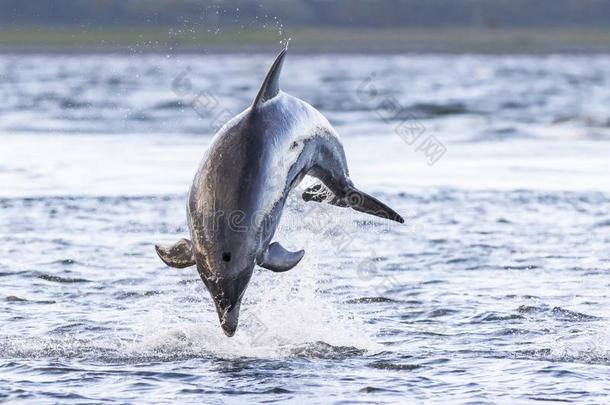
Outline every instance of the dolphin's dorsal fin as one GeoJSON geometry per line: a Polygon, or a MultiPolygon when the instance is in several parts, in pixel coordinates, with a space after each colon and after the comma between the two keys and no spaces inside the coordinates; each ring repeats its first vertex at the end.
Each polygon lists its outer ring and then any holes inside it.
{"type": "Polygon", "coordinates": [[[283,60],[288,48],[284,48],[277,57],[266,76],[252,106],[254,110],[266,101],[271,99],[277,95],[279,91],[279,77],[281,72],[283,60]]]}

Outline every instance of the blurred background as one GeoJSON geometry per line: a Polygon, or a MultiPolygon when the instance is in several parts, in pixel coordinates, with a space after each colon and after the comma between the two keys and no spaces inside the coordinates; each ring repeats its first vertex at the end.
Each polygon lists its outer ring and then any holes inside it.
{"type": "Polygon", "coordinates": [[[495,53],[506,52],[607,51],[610,46],[610,2],[606,0],[541,0],[533,2],[526,0],[428,0],[298,0],[278,1],[256,0],[202,1],[188,0],[106,0],[74,1],[68,0],[34,1],[4,0],[0,2],[0,45],[4,50],[85,51],[173,52],[182,51],[275,49],[279,39],[295,37],[294,49],[314,51],[346,51],[491,52],[495,53]]]}

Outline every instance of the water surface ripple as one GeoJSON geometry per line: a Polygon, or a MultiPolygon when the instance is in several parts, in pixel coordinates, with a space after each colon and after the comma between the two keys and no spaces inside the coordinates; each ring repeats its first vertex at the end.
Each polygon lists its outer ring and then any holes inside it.
{"type": "Polygon", "coordinates": [[[435,401],[524,403],[530,401],[603,402],[609,393],[610,241],[609,137],[610,63],[605,56],[492,57],[468,56],[290,56],[285,67],[285,89],[309,101],[326,113],[343,136],[354,181],[406,216],[403,227],[339,208],[305,203],[291,194],[277,238],[289,248],[305,248],[306,256],[296,269],[280,275],[257,268],[246,294],[239,331],[231,340],[221,333],[212,304],[194,269],[168,269],[154,254],[153,243],[169,243],[187,235],[184,204],[190,180],[213,131],[215,111],[194,112],[184,91],[171,83],[185,71],[195,91],[208,91],[226,110],[238,112],[248,104],[269,61],[269,56],[212,55],[199,57],[92,57],[0,56],[0,87],[5,98],[0,109],[0,350],[0,400],[42,403],[124,402],[376,402],[401,403],[435,401]],[[447,147],[447,153],[431,167],[424,155],[394,133],[395,125],[414,116],[447,147]],[[402,107],[391,115],[376,102],[391,99],[402,107]],[[361,91],[368,79],[374,81],[376,96],[361,91]]]}

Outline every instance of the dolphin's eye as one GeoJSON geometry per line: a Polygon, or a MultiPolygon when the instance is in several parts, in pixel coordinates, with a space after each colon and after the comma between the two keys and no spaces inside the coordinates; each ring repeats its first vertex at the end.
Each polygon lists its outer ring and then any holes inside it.
{"type": "Polygon", "coordinates": [[[231,258],[231,253],[229,252],[224,252],[222,255],[222,260],[226,262],[230,262],[231,258]]]}

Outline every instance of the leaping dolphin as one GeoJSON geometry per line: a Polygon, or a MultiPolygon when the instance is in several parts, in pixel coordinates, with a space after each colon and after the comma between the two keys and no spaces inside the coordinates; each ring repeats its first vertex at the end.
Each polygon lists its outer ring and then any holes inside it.
{"type": "Polygon", "coordinates": [[[279,79],[286,48],[277,57],[266,77],[252,105],[225,124],[216,134],[204,155],[189,192],[187,207],[187,216],[191,240],[182,239],[170,247],[155,246],[159,256],[167,266],[182,268],[196,265],[199,274],[214,301],[222,329],[227,336],[233,336],[237,328],[241,302],[255,265],[277,272],[287,271],[297,265],[304,255],[304,250],[291,252],[282,247],[279,242],[271,243],[281,216],[289,192],[299,184],[306,174],[314,177],[320,181],[304,191],[302,196],[305,201],[326,202],[403,223],[403,217],[375,198],[357,189],[349,177],[345,153],[336,132],[325,117],[309,104],[279,90],[279,79]]]}

